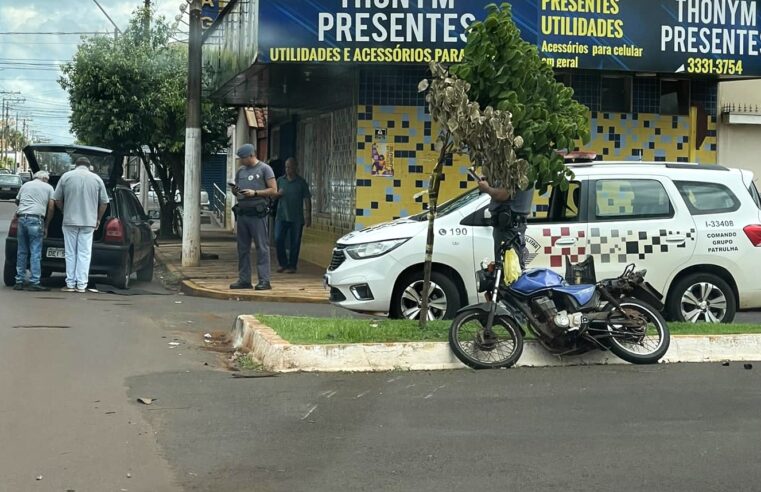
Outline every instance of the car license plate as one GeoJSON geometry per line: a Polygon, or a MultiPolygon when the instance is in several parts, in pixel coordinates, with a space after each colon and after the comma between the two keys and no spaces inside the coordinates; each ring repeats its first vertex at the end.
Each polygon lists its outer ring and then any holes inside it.
{"type": "Polygon", "coordinates": [[[46,257],[49,258],[65,258],[65,252],[64,248],[48,248],[46,252],[46,257]]]}
{"type": "Polygon", "coordinates": [[[2,187],[1,189],[0,187],[0,191],[9,191],[12,189],[8,187],[2,187]]]}

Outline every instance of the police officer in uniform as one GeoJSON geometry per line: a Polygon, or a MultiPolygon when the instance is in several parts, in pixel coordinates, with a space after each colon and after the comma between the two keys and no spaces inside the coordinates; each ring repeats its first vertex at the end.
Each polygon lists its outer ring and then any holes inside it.
{"type": "Polygon", "coordinates": [[[526,246],[525,235],[527,224],[527,218],[531,211],[534,193],[533,187],[523,190],[517,190],[513,193],[496,183],[492,187],[484,177],[478,183],[480,191],[487,194],[492,198],[489,207],[492,219],[495,259],[498,255],[502,242],[512,238],[514,234],[518,234],[520,238],[519,244],[516,249],[522,270],[525,270],[528,253],[526,246]]]}
{"type": "Polygon", "coordinates": [[[269,165],[258,160],[255,154],[255,147],[251,144],[245,144],[236,151],[241,166],[236,173],[233,191],[238,199],[236,210],[237,220],[236,224],[239,274],[239,280],[230,285],[230,289],[243,289],[270,290],[270,253],[268,224],[271,199],[277,196],[277,186],[273,170],[269,165]],[[258,282],[254,288],[251,282],[251,247],[252,239],[256,248],[258,282]]]}

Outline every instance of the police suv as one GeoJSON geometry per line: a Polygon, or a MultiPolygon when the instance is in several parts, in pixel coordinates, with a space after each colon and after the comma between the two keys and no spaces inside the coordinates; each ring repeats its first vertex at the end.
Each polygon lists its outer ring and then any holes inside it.
{"type": "MultiPolygon", "coordinates": [[[[528,267],[548,267],[564,273],[566,256],[574,263],[593,256],[598,279],[619,276],[627,264],[635,263],[638,268],[647,268],[647,280],[665,296],[667,314],[673,319],[694,322],[732,322],[737,309],[761,308],[761,287],[755,267],[761,260],[761,200],[750,171],[722,167],[679,163],[652,163],[601,162],[570,165],[576,175],[567,191],[556,188],[536,200],[527,228],[528,267]]],[[[425,212],[348,234],[337,242],[325,278],[333,304],[358,312],[388,313],[393,318],[418,318],[421,306],[427,219],[425,212]]],[[[476,273],[483,259],[493,257],[492,234],[488,209],[489,197],[474,189],[440,206],[435,224],[432,285],[428,293],[431,319],[451,318],[461,306],[483,301],[476,290],[476,273]]]]}

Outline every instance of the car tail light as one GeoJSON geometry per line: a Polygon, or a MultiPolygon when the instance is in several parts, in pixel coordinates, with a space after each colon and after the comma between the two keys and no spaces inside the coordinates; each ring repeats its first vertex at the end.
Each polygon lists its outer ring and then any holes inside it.
{"type": "Polygon", "coordinates": [[[110,243],[123,243],[125,240],[125,231],[124,226],[121,220],[117,218],[112,218],[106,223],[105,230],[105,236],[104,241],[110,243]]]}
{"type": "Polygon", "coordinates": [[[761,246],[761,225],[748,225],[743,229],[746,235],[755,247],[761,246]]]}
{"type": "Polygon", "coordinates": [[[18,227],[18,218],[14,216],[10,224],[8,236],[11,237],[17,237],[18,227]]]}

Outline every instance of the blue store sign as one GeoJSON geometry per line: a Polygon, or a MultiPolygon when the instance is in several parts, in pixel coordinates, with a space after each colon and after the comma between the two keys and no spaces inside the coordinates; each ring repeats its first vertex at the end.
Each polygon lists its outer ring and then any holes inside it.
{"type": "MultiPolygon", "coordinates": [[[[761,41],[758,0],[515,0],[511,2],[514,18],[525,40],[536,45],[547,62],[557,68],[599,69],[624,71],[726,75],[761,75],[761,41]]],[[[302,63],[425,63],[429,61],[456,62],[461,59],[468,24],[484,17],[488,0],[267,0],[259,2],[258,62],[267,63],[297,62],[302,63]]]]}

